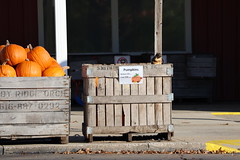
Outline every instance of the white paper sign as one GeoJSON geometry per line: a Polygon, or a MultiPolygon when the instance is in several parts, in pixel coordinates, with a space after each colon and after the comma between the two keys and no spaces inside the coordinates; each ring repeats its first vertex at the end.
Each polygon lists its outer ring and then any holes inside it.
{"type": "Polygon", "coordinates": [[[120,84],[142,84],[143,82],[143,66],[119,66],[119,80],[120,84]]]}

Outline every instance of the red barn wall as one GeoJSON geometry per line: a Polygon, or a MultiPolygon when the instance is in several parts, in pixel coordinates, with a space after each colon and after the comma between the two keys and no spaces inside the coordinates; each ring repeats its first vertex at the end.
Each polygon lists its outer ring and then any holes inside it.
{"type": "Polygon", "coordinates": [[[194,54],[214,54],[217,58],[217,74],[215,86],[216,96],[217,100],[240,100],[240,35],[240,0],[193,0],[192,3],[192,44],[194,54]]]}
{"type": "Polygon", "coordinates": [[[7,39],[8,40],[12,43],[18,44],[24,46],[28,45],[30,43],[34,46],[38,44],[38,18],[37,20],[38,15],[37,4],[37,0],[0,0],[1,5],[0,10],[1,19],[0,26],[0,44],[5,44],[7,39]]]}

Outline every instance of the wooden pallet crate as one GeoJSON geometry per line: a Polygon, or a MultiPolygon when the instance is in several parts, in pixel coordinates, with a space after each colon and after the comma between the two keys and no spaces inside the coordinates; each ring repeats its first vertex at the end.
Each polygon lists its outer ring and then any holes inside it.
{"type": "Polygon", "coordinates": [[[1,77],[0,80],[0,139],[15,139],[48,138],[48,137],[52,138],[57,139],[62,143],[68,143],[70,129],[69,124],[70,126],[70,79],[67,75],[63,77],[1,77]]]}
{"type": "Polygon", "coordinates": [[[139,66],[143,66],[143,84],[119,84],[119,66],[123,66],[123,64],[110,65],[92,64],[84,64],[82,68],[84,88],[84,100],[85,104],[84,109],[84,114],[83,133],[87,141],[93,141],[93,134],[127,134],[128,140],[130,142],[132,133],[139,133],[143,134],[150,133],[166,133],[169,140],[173,134],[172,113],[172,103],[173,99],[172,86],[172,82],[173,68],[172,64],[157,64],[140,63],[136,64],[126,64],[125,66],[134,65],[139,66]]]}

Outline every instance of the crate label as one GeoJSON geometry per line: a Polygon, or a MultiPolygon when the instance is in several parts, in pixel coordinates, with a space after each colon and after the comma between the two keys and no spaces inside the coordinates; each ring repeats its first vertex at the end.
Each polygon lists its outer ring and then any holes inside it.
{"type": "Polygon", "coordinates": [[[119,80],[120,84],[142,84],[143,82],[143,66],[119,66],[119,80]]]}
{"type": "Polygon", "coordinates": [[[13,101],[15,102],[1,102],[0,105],[0,112],[3,111],[14,111],[12,110],[19,111],[41,111],[56,110],[60,110],[61,104],[58,102],[22,102],[16,101],[18,102],[13,101]]]}
{"type": "Polygon", "coordinates": [[[57,99],[69,97],[69,90],[67,89],[0,89],[0,100],[19,100],[36,99],[57,99]]]}

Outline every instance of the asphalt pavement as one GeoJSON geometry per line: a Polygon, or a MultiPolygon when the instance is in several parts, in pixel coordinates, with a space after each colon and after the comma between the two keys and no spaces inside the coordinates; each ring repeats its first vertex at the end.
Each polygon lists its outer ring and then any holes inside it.
{"type": "Polygon", "coordinates": [[[202,103],[194,102],[196,103],[177,104],[173,104],[172,119],[174,126],[174,136],[171,141],[166,141],[157,139],[152,135],[133,135],[133,142],[127,142],[122,139],[120,135],[103,135],[105,136],[97,135],[92,143],[85,142],[82,133],[83,111],[83,107],[76,105],[72,105],[70,129],[70,142],[67,144],[54,144],[47,141],[35,141],[31,140],[30,142],[24,141],[16,143],[5,143],[0,146],[0,154],[4,155],[26,153],[63,153],[69,152],[73,153],[82,150],[117,152],[124,151],[149,151],[172,152],[177,150],[196,151],[224,151],[228,153],[240,153],[240,103],[236,102],[226,103],[202,103]]]}

